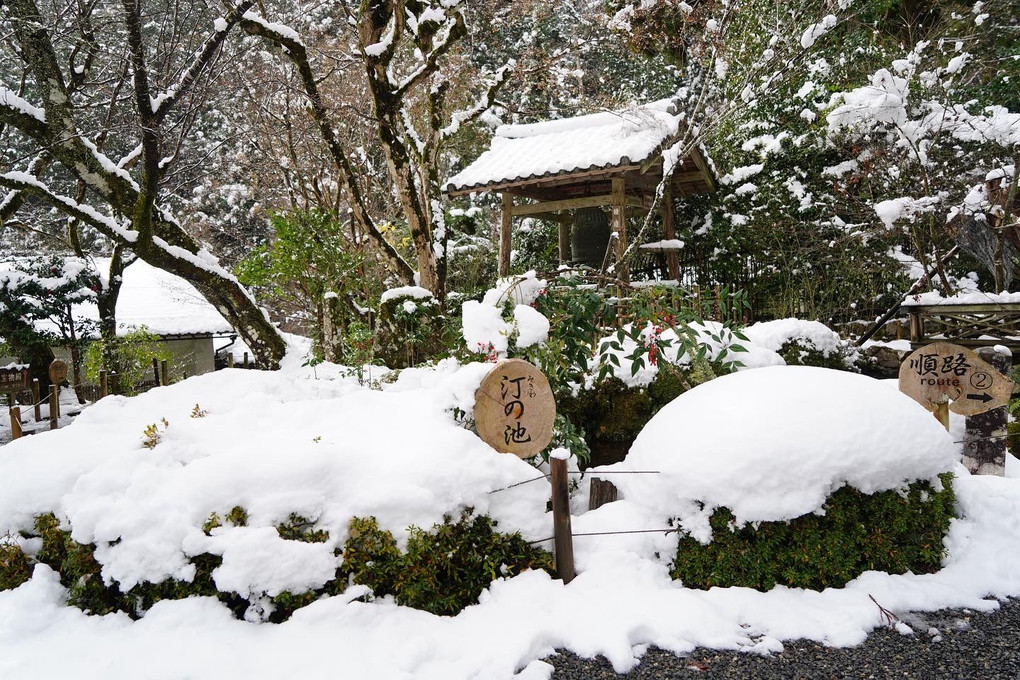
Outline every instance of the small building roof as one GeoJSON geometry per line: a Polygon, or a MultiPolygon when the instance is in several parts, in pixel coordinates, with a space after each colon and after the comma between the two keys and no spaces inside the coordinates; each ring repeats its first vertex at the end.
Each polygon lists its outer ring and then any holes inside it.
{"type": "MultiPolygon", "coordinates": [[[[627,183],[636,186],[657,184],[662,175],[660,154],[667,141],[678,131],[681,121],[670,100],[661,100],[640,106],[525,125],[505,125],[498,128],[489,149],[475,161],[447,181],[446,190],[451,195],[503,189],[525,185],[563,188],[572,182],[582,183],[591,192],[591,182],[608,179],[600,176],[603,172],[630,173],[642,181],[627,183]]],[[[715,183],[708,159],[699,149],[677,171],[684,181],[700,185],[690,188],[689,194],[713,190],[715,183]]]]}
{"type": "MultiPolygon", "coordinates": [[[[154,267],[143,261],[137,260],[125,269],[116,311],[119,336],[143,326],[151,333],[167,337],[206,335],[221,335],[234,332],[232,327],[214,307],[190,283],[175,275],[154,267]]],[[[68,257],[65,266],[65,275],[73,275],[85,267],[94,268],[104,280],[109,273],[109,258],[84,259],[68,257]]],[[[100,316],[94,300],[72,306],[72,312],[76,318],[98,321],[100,316]]],[[[0,262],[0,273],[11,270],[12,261],[0,262]]],[[[56,327],[48,322],[39,322],[39,326],[52,330],[56,327]]]]}

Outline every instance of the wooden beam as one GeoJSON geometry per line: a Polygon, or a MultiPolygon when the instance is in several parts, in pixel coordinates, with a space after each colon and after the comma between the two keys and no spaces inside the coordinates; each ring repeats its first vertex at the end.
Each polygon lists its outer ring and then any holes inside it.
{"type": "Polygon", "coordinates": [[[606,168],[595,168],[577,172],[558,174],[534,178],[519,178],[502,182],[482,185],[460,189],[452,189],[450,184],[446,189],[447,195],[453,197],[473,193],[499,191],[516,187],[535,186],[547,186],[555,184],[564,184],[580,180],[587,180],[599,177],[608,179],[631,170],[640,170],[641,166],[637,164],[628,164],[619,166],[606,168]]]}
{"type": "Polygon", "coordinates": [[[615,235],[615,256],[617,267],[616,275],[624,282],[629,282],[629,273],[623,259],[623,255],[627,248],[626,211],[626,191],[625,180],[621,177],[612,179],[612,228],[615,235]]]}
{"type": "Polygon", "coordinates": [[[691,157],[699,169],[705,183],[712,192],[716,191],[718,187],[714,176],[700,150],[698,147],[694,147],[691,152],[691,157]]]}
{"type": "MultiPolygon", "coordinates": [[[[540,201],[535,203],[516,205],[512,206],[512,216],[530,216],[542,213],[547,213],[608,205],[613,205],[613,194],[608,195],[592,196],[552,201],[540,201]]],[[[637,207],[645,207],[645,201],[639,196],[624,196],[625,204],[637,207]]]]}
{"type": "Polygon", "coordinates": [[[501,227],[500,232],[500,243],[498,261],[498,276],[505,277],[509,275],[510,267],[512,226],[514,205],[513,204],[513,197],[505,192],[502,196],[501,227]]]}

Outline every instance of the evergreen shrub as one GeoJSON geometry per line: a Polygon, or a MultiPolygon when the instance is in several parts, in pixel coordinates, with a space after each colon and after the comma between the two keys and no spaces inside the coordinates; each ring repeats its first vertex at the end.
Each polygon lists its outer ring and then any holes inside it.
{"type": "Polygon", "coordinates": [[[940,475],[941,489],[926,481],[913,482],[903,494],[893,490],[868,495],[846,485],[830,495],[824,507],[824,514],[808,514],[786,522],[764,522],[736,527],[732,511],[720,507],[711,515],[712,541],[705,546],[688,535],[680,539],[671,574],[687,587],[700,588],[739,586],[767,590],[777,585],[821,590],[830,587],[841,587],[865,571],[874,570],[892,573],[932,573],[940,569],[945,552],[943,539],[952,518],[955,498],[950,472],[940,475]]]}
{"type": "Polygon", "coordinates": [[[344,548],[342,570],[352,582],[370,586],[376,595],[394,595],[398,603],[442,615],[452,615],[477,602],[482,590],[497,578],[513,576],[528,569],[545,569],[551,573],[554,567],[551,553],[526,543],[519,533],[505,534],[495,531],[496,522],[487,516],[473,516],[466,510],[457,522],[448,517],[428,531],[411,527],[406,552],[400,552],[391,533],[381,530],[374,518],[357,518],[351,521],[350,536],[344,548]]]}

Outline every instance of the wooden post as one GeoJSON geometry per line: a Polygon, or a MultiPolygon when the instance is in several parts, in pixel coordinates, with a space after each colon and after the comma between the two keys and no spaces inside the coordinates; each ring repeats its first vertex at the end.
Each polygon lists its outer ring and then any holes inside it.
{"type": "Polygon", "coordinates": [[[159,366],[159,360],[155,356],[152,360],[152,365],[154,373],[154,377],[156,385],[161,385],[160,375],[159,366]]]}
{"type": "MultiPolygon", "coordinates": [[[[674,221],[674,207],[672,189],[670,185],[665,190],[662,215],[664,232],[664,238],[668,240],[672,240],[676,238],[674,221]]],[[[679,273],[678,258],[677,250],[670,248],[667,252],[667,271],[669,278],[678,281],[680,277],[679,273]]]]}
{"type": "Polygon", "coordinates": [[[589,510],[594,510],[607,503],[613,502],[618,499],[618,489],[610,481],[592,478],[590,484],[589,510]]]}
{"type": "Polygon", "coordinates": [[[109,376],[110,384],[110,392],[115,395],[120,395],[119,375],[117,371],[111,371],[109,376]]]}
{"type": "Polygon", "coordinates": [[[626,222],[626,203],[625,182],[623,178],[612,178],[612,228],[615,238],[616,276],[625,282],[629,282],[629,274],[627,266],[622,260],[628,244],[626,222]]]}
{"type": "Polygon", "coordinates": [[[161,363],[161,373],[159,385],[166,386],[168,383],[168,377],[169,373],[168,368],[168,361],[164,359],[161,363]]]}
{"type": "MultiPolygon", "coordinates": [[[[966,418],[963,452],[963,463],[972,474],[978,474],[1004,476],[1007,448],[1008,405],[1004,405],[966,418]]],[[[983,347],[976,350],[979,357],[991,365],[1002,374],[1008,375],[1012,362],[1012,353],[1008,351],[1001,353],[990,347],[983,347]]]]}
{"type": "Polygon", "coordinates": [[[567,459],[551,457],[552,508],[553,512],[555,555],[557,573],[566,585],[574,578],[574,569],[567,471],[567,459]]]}
{"type": "Polygon", "coordinates": [[[505,277],[509,275],[510,269],[512,230],[512,219],[513,199],[511,194],[503,192],[502,197],[501,226],[500,231],[498,263],[498,277],[505,277]]]}
{"type": "Polygon", "coordinates": [[[249,357],[248,352],[244,352],[243,355],[243,368],[248,370],[249,366],[249,357]]]}
{"type": "Polygon", "coordinates": [[[920,312],[913,309],[909,309],[909,325],[910,341],[913,343],[920,343],[924,340],[923,323],[921,317],[920,312]]]}
{"type": "Polygon", "coordinates": [[[53,430],[57,429],[58,425],[59,411],[59,386],[55,385],[50,385],[49,392],[49,411],[50,429],[53,430]]]}
{"type": "Polygon", "coordinates": [[[933,412],[935,417],[945,428],[948,432],[950,429],[949,404],[948,402],[942,402],[935,405],[933,412]]]}
{"type": "Polygon", "coordinates": [[[35,422],[41,422],[40,384],[38,378],[34,378],[32,382],[32,398],[34,406],[34,418],[35,422]]]}
{"type": "Polygon", "coordinates": [[[571,259],[570,244],[570,234],[571,218],[569,213],[560,217],[558,224],[558,236],[559,264],[564,265],[569,263],[571,259]]]}
{"type": "Polygon", "coordinates": [[[10,409],[10,414],[12,434],[12,440],[18,439],[22,436],[21,417],[20,408],[16,406],[10,409]]]}
{"type": "Polygon", "coordinates": [[[898,318],[895,323],[896,323],[896,340],[902,340],[903,332],[902,321],[898,318]]]}
{"type": "Polygon", "coordinates": [[[228,353],[227,358],[227,367],[229,368],[233,368],[234,366],[234,358],[232,353],[228,353]]]}
{"type": "Polygon", "coordinates": [[[108,394],[108,374],[106,370],[100,370],[100,398],[105,398],[108,394]]]}

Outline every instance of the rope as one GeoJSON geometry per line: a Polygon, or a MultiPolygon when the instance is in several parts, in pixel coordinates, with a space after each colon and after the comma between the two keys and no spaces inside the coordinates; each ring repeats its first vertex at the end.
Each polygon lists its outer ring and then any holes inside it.
{"type": "MultiPolygon", "coordinates": [[[[620,531],[598,532],[572,533],[570,537],[603,536],[627,534],[660,533],[667,534],[679,532],[679,528],[667,528],[665,529],[652,529],[638,530],[620,531]]],[[[539,543],[554,540],[555,536],[534,541],[530,541],[528,545],[533,545],[539,543]]]]}

